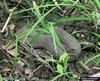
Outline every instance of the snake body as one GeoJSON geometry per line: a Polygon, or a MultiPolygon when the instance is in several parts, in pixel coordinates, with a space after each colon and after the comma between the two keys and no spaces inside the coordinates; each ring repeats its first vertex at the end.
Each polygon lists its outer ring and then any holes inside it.
{"type": "MultiPolygon", "coordinates": [[[[69,62],[77,60],[81,52],[81,47],[79,43],[76,39],[75,37],[71,36],[72,35],[68,33],[63,30],[64,29],[59,28],[55,28],[55,32],[56,32],[59,38],[64,46],[65,50],[68,52],[69,56],[69,61],[68,59],[69,62]]],[[[39,40],[34,41],[32,44],[33,47],[36,48],[44,48],[45,49],[51,54],[55,57],[57,57],[63,54],[64,52],[65,51],[61,49],[57,44],[56,49],[55,51],[54,47],[53,40],[51,36],[47,34],[43,34],[42,36],[37,39],[39,40]]],[[[34,36],[38,33],[35,31],[33,31],[29,36],[27,40],[31,40],[32,36],[34,36]]],[[[23,32],[27,30],[27,28],[20,28],[22,29],[18,30],[17,34],[20,34],[18,33],[23,32]]]]}

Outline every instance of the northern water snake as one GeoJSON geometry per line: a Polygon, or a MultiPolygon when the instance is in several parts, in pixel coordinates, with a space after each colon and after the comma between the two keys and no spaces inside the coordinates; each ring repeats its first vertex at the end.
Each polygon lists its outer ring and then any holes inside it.
{"type": "MultiPolygon", "coordinates": [[[[76,39],[75,37],[71,36],[72,35],[68,33],[63,30],[64,29],[58,28],[56,28],[54,29],[58,36],[64,46],[66,51],[68,52],[69,56],[69,61],[72,61],[77,60],[81,52],[81,47],[79,43],[76,39]]],[[[57,47],[57,51],[56,49],[57,53],[55,51],[53,42],[52,37],[49,37],[51,36],[47,34],[43,34],[42,36],[37,39],[39,40],[34,41],[32,44],[33,47],[36,48],[44,48],[45,49],[51,54],[55,57],[57,57],[63,54],[64,52],[58,45],[57,47]]],[[[32,36],[34,36],[38,33],[35,31],[33,31],[29,36],[27,40],[31,40],[32,36]]],[[[27,30],[27,28],[23,28],[25,27],[22,28],[17,31],[17,35],[18,34],[27,30]]]]}

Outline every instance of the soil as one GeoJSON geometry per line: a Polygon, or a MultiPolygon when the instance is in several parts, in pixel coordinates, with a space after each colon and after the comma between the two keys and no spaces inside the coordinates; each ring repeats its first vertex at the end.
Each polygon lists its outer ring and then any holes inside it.
{"type": "MultiPolygon", "coordinates": [[[[1,29],[0,38],[0,74],[2,75],[3,81],[7,80],[10,81],[14,81],[18,79],[18,80],[23,81],[51,81],[49,80],[58,74],[56,71],[56,64],[51,62],[50,64],[49,62],[50,67],[48,67],[45,63],[46,58],[48,58],[53,55],[54,56],[56,57],[53,52],[55,52],[54,47],[52,43],[53,42],[50,37],[46,33],[42,35],[40,39],[39,38],[40,43],[37,41],[31,45],[27,45],[26,42],[22,41],[23,39],[20,41],[18,41],[18,53],[19,55],[17,61],[16,60],[14,57],[16,44],[16,36],[14,35],[13,34],[19,31],[22,32],[26,30],[22,28],[31,26],[31,23],[27,24],[27,20],[29,20],[33,22],[35,22],[36,17],[29,11],[29,12],[22,13],[17,15],[13,15],[8,24],[5,30],[6,31],[1,32],[4,26],[9,14],[6,7],[3,6],[5,6],[5,2],[1,1],[0,2],[0,31],[1,29]],[[50,40],[44,40],[45,36],[47,36],[49,39],[50,40]],[[47,42],[48,43],[44,45],[45,42],[47,42]],[[43,40],[42,42],[40,41],[43,40]],[[51,46],[51,50],[50,48],[51,46]]],[[[61,29],[59,31],[57,30],[58,35],[61,41],[62,42],[63,42],[67,51],[70,48],[75,50],[74,54],[75,52],[76,57],[71,57],[71,59],[68,63],[68,67],[67,71],[70,72],[74,72],[72,73],[78,76],[79,74],[81,78],[84,77],[88,77],[97,73],[100,72],[100,59],[98,58],[96,58],[96,60],[89,62],[91,63],[85,64],[86,61],[96,54],[100,54],[100,46],[96,45],[98,44],[96,43],[100,41],[100,39],[88,32],[75,32],[78,31],[89,31],[94,32],[100,34],[100,29],[99,27],[97,28],[92,21],[66,21],[62,23],[57,23],[55,26],[61,29]],[[78,44],[83,42],[87,43],[86,44],[78,44]],[[69,35],[69,37],[67,38],[63,38],[66,37],[69,35]],[[88,42],[92,44],[87,44],[88,42]],[[99,63],[97,62],[99,59],[99,63]],[[65,45],[68,44],[68,46],[65,45]],[[81,49],[80,46],[80,45],[81,45],[81,49]]],[[[53,22],[63,17],[68,16],[80,16],[83,14],[82,13],[76,10],[75,13],[72,14],[72,13],[74,9],[69,9],[69,7],[66,11],[66,13],[62,13],[61,10],[57,9],[47,16],[45,19],[46,23],[48,21],[53,22]],[[63,16],[60,15],[62,14],[63,16]]],[[[58,81],[79,81],[75,77],[69,80],[68,79],[67,77],[62,77],[57,80],[58,81]]],[[[14,7],[17,3],[15,0],[8,0],[10,1],[6,2],[8,6],[10,8],[14,7]]],[[[18,9],[22,8],[26,6],[27,9],[28,5],[25,4],[28,2],[23,2],[19,4],[17,7],[18,9]]],[[[37,29],[42,26],[39,24],[38,24],[37,29]]],[[[59,51],[58,49],[58,54],[60,54],[59,51]]],[[[70,75],[68,76],[72,76],[74,75],[70,75]]],[[[33,31],[33,32],[37,33],[34,31],[33,31]]],[[[19,35],[18,32],[17,35],[19,35]]],[[[69,51],[72,52],[72,51],[73,50],[69,51]]]]}

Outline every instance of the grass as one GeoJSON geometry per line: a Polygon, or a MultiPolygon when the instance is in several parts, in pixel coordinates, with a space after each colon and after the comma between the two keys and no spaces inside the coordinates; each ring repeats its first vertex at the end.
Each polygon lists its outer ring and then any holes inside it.
{"type": "Polygon", "coordinates": [[[91,62],[96,61],[97,65],[98,64],[100,63],[99,57],[100,59],[100,54],[95,54],[85,62],[85,64],[89,64],[91,62]],[[98,58],[98,59],[97,60],[97,58],[98,58]]]}
{"type": "MultiPolygon", "coordinates": [[[[32,32],[32,31],[37,30],[38,32],[39,33],[35,36],[33,36],[31,40],[27,42],[31,45],[34,41],[37,41],[39,37],[41,37],[45,32],[49,32],[47,33],[52,37],[55,51],[57,49],[56,46],[57,44],[65,51],[65,50],[62,43],[61,42],[59,38],[54,30],[54,28],[57,24],[61,23],[60,24],[65,22],[66,21],[87,21],[91,22],[90,21],[94,23],[94,25],[98,27],[98,26],[100,23],[100,22],[96,20],[99,20],[100,16],[100,14],[98,12],[100,8],[100,1],[98,0],[92,1],[94,0],[86,0],[83,2],[79,2],[79,0],[65,0],[59,1],[55,0],[49,1],[50,0],[45,1],[47,0],[42,0],[42,3],[41,3],[38,1],[33,1],[32,4],[26,0],[28,3],[29,4],[31,4],[32,6],[29,5],[29,8],[26,8],[18,10],[19,9],[14,10],[13,17],[17,15],[24,14],[22,13],[26,13],[28,12],[33,14],[34,17],[35,15],[36,21],[29,24],[31,24],[31,26],[28,31],[23,32],[19,35],[16,35],[15,33],[16,45],[15,50],[16,48],[16,50],[13,62],[15,66],[16,64],[19,59],[19,53],[18,55],[19,48],[18,43],[20,40],[20,39],[24,38],[26,41],[28,37],[32,32]],[[62,13],[63,11],[62,7],[71,8],[69,9],[79,10],[82,14],[82,16],[67,16],[63,18],[57,19],[53,22],[51,21],[46,21],[46,16],[47,18],[50,13],[51,15],[53,11],[57,9],[61,10],[62,13]],[[41,27],[40,29],[36,29],[37,27],[37,25],[41,25],[41,27]],[[90,8],[89,10],[88,5],[90,8]],[[90,4],[91,6],[89,6],[90,4]]],[[[57,63],[56,64],[56,70],[58,73],[58,75],[54,77],[51,81],[54,81],[58,79],[59,77],[66,76],[69,78],[72,78],[69,75],[70,73],[74,75],[74,73],[70,72],[67,71],[68,64],[67,59],[68,61],[68,56],[67,52],[65,52],[66,53],[61,56],[60,56],[58,61],[63,61],[63,65],[62,66],[59,62],[57,63]]],[[[44,64],[48,64],[46,65],[50,68],[51,67],[48,61],[48,60],[53,62],[54,63],[55,63],[57,59],[52,58],[48,59],[45,60],[40,57],[38,57],[38,61],[44,64]]],[[[78,33],[85,32],[90,32],[88,33],[92,34],[99,39],[100,38],[100,34],[99,34],[95,32],[89,31],[85,31],[79,30],[81,31],[77,31],[72,34],[74,34],[78,32],[78,33]]],[[[87,64],[91,62],[97,58],[98,57],[100,57],[100,54],[97,54],[95,55],[85,62],[85,64],[87,64]]],[[[0,81],[2,81],[2,77],[0,75],[0,81]]],[[[83,44],[87,44],[86,40],[83,44]]],[[[24,62],[30,66],[25,60],[24,62]]],[[[87,43],[90,44],[92,43],[87,43]]],[[[30,22],[32,21],[28,21],[30,22]]],[[[98,62],[100,62],[99,60],[98,62]]]]}

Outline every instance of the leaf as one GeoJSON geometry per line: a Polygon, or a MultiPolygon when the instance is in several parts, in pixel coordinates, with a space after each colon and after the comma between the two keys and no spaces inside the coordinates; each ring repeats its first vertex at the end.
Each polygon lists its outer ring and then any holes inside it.
{"type": "Polygon", "coordinates": [[[3,81],[3,79],[0,73],[0,81],[3,81]]]}
{"type": "Polygon", "coordinates": [[[78,39],[80,37],[80,33],[78,33],[76,35],[78,39]]]}
{"type": "Polygon", "coordinates": [[[21,81],[18,79],[14,80],[17,81],[21,81]]]}
{"type": "Polygon", "coordinates": [[[100,41],[96,43],[98,44],[96,45],[100,46],[100,41]]]}
{"type": "Polygon", "coordinates": [[[100,14],[96,12],[97,19],[99,19],[100,18],[100,14]]]}
{"type": "Polygon", "coordinates": [[[63,68],[61,64],[57,64],[57,72],[61,74],[63,73],[63,68]]]}
{"type": "Polygon", "coordinates": [[[91,33],[97,37],[98,38],[100,38],[100,34],[93,32],[89,32],[91,33]]]}
{"type": "Polygon", "coordinates": [[[81,45],[89,45],[93,46],[93,44],[92,43],[87,41],[80,42],[81,45]]]}
{"type": "Polygon", "coordinates": [[[99,9],[100,9],[100,1],[99,0],[95,0],[96,3],[99,9]]]}
{"type": "Polygon", "coordinates": [[[65,52],[60,56],[59,60],[60,62],[63,61],[63,63],[65,59],[68,58],[68,54],[65,52]]]}

